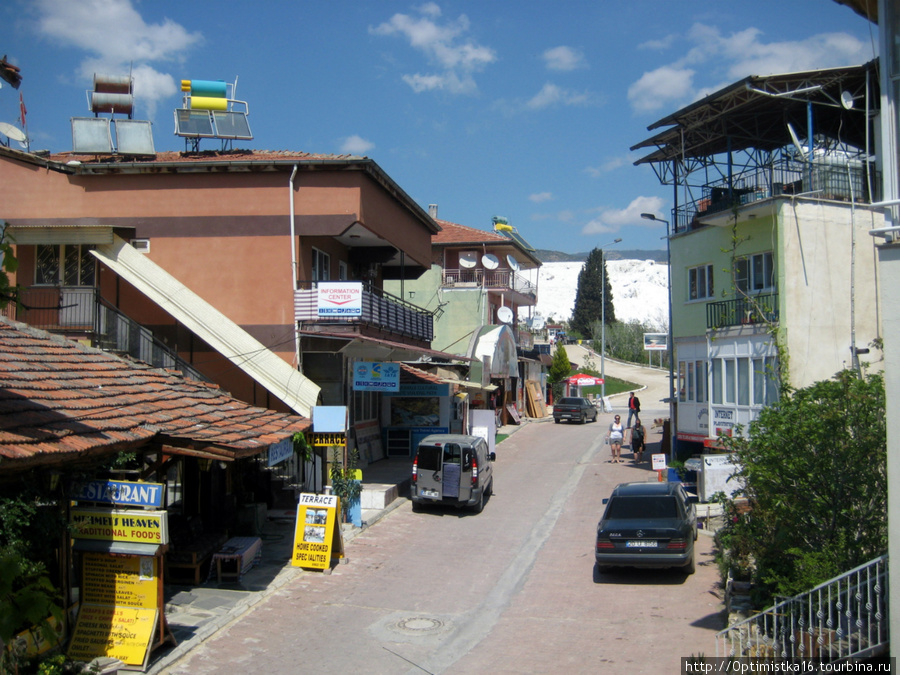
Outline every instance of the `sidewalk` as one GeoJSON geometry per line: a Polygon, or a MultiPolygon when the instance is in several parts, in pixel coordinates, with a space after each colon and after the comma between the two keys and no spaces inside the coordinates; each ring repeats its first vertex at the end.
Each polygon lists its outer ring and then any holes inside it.
{"type": "MultiPolygon", "coordinates": [[[[201,586],[166,584],[165,589],[165,613],[169,628],[177,642],[177,646],[165,645],[151,654],[147,674],[162,673],[187,653],[271,594],[301,574],[318,574],[290,566],[296,513],[292,510],[268,510],[261,528],[262,552],[260,562],[245,574],[239,582],[219,582],[214,572],[201,586]]],[[[376,508],[368,508],[365,495],[362,501],[362,528],[344,523],[342,533],[345,544],[389,513],[407,502],[411,472],[411,460],[405,457],[384,459],[370,465],[363,470],[363,489],[371,489],[376,508]],[[381,507],[378,503],[381,498],[388,502],[381,507]]],[[[521,425],[507,425],[497,430],[498,435],[511,435],[527,424],[552,421],[552,416],[540,419],[526,418],[521,425]]]]}

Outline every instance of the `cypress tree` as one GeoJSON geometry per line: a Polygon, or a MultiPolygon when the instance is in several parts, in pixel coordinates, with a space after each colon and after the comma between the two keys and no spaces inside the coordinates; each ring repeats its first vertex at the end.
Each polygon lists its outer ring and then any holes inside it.
{"type": "Polygon", "coordinates": [[[615,315],[612,300],[612,293],[605,267],[602,250],[596,247],[589,254],[584,266],[579,274],[577,288],[575,304],[570,324],[573,330],[579,332],[583,338],[591,338],[591,324],[596,321],[600,322],[603,312],[602,308],[605,300],[605,321],[607,325],[615,323],[615,315]],[[605,284],[605,298],[603,290],[605,284]]]}

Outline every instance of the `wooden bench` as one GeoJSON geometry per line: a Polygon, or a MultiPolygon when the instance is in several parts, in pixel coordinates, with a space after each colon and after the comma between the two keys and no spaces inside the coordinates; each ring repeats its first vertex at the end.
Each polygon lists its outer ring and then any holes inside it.
{"type": "Polygon", "coordinates": [[[202,522],[199,516],[194,516],[181,523],[177,522],[173,525],[170,538],[171,542],[169,551],[166,556],[166,563],[167,577],[171,578],[171,570],[179,570],[184,569],[192,571],[193,585],[200,585],[202,576],[204,580],[207,575],[202,572],[209,565],[214,553],[218,552],[228,538],[227,533],[204,533],[202,522]]]}

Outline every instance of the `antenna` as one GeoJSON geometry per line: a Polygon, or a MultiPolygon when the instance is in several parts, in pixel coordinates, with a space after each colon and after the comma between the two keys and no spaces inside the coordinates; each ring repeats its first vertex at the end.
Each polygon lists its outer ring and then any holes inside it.
{"type": "Polygon", "coordinates": [[[495,255],[491,254],[486,254],[482,256],[482,263],[486,269],[491,270],[497,269],[499,265],[499,259],[495,255]]]}
{"type": "Polygon", "coordinates": [[[513,320],[514,316],[512,310],[506,306],[502,306],[497,311],[497,317],[502,323],[506,324],[510,324],[513,320]]]}
{"type": "Polygon", "coordinates": [[[853,108],[855,103],[855,100],[852,94],[848,91],[845,90],[841,92],[840,99],[841,104],[844,109],[849,110],[853,108]]]}
{"type": "Polygon", "coordinates": [[[460,253],[459,258],[459,263],[462,268],[470,269],[475,267],[477,263],[477,254],[472,251],[465,251],[460,253]]]}
{"type": "MultiPolygon", "coordinates": [[[[16,141],[25,146],[26,137],[25,133],[13,125],[5,122],[0,122],[0,134],[1,134],[11,140],[16,141]]],[[[7,142],[7,148],[10,143],[7,142]]]]}
{"type": "Polygon", "coordinates": [[[509,266],[513,271],[519,271],[520,267],[519,263],[513,255],[506,255],[506,259],[509,266]]]}

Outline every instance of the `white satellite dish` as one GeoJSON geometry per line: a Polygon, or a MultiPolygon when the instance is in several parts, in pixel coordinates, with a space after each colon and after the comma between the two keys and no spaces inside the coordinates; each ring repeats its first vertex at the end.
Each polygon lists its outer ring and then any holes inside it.
{"type": "Polygon", "coordinates": [[[513,271],[520,271],[520,266],[518,262],[513,255],[506,255],[506,259],[509,266],[513,271]]]}
{"type": "Polygon", "coordinates": [[[13,125],[5,122],[0,122],[0,133],[13,140],[19,142],[23,142],[27,139],[25,133],[13,125]]]}
{"type": "Polygon", "coordinates": [[[502,323],[506,324],[510,324],[513,320],[514,315],[511,309],[506,306],[502,306],[497,311],[497,317],[502,323]]]}
{"type": "Polygon", "coordinates": [[[849,110],[853,108],[855,103],[853,95],[849,91],[843,90],[840,96],[841,104],[843,108],[849,110]]]}
{"type": "Polygon", "coordinates": [[[459,258],[459,263],[462,268],[470,269],[475,267],[477,264],[477,253],[473,251],[466,251],[460,253],[459,258]]]}
{"type": "Polygon", "coordinates": [[[499,259],[495,255],[491,254],[484,254],[481,259],[483,265],[486,269],[491,270],[496,269],[499,265],[499,259]]]}
{"type": "Polygon", "coordinates": [[[535,316],[532,323],[532,328],[535,330],[543,330],[545,326],[545,321],[544,317],[540,316],[535,316]]]}

